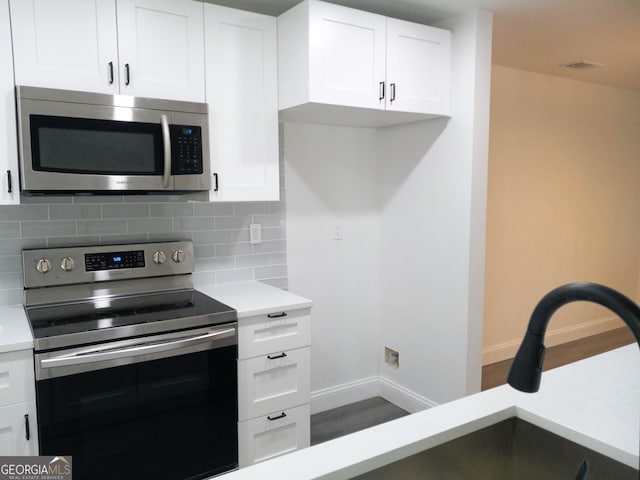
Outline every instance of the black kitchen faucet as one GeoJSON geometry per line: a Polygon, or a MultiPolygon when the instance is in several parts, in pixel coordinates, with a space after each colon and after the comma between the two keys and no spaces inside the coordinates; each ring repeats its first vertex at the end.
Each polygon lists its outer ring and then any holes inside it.
{"type": "MultiPolygon", "coordinates": [[[[547,326],[551,317],[560,307],[575,301],[588,301],[604,306],[618,315],[629,327],[640,346],[640,308],[630,299],[618,292],[608,287],[592,283],[577,282],[569,284],[556,288],[543,297],[533,311],[525,336],[513,361],[508,376],[507,381],[512,387],[524,392],[531,393],[538,391],[540,385],[545,349],[543,342],[547,326]]],[[[586,459],[580,467],[576,479],[586,479],[588,472],[588,464],[586,459]]]]}

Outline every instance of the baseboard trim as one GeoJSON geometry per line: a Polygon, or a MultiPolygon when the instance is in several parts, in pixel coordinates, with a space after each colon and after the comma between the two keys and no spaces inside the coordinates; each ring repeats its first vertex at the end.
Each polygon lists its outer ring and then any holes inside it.
{"type": "MultiPolygon", "coordinates": [[[[550,330],[548,330],[545,336],[545,346],[550,347],[582,338],[601,333],[623,326],[621,320],[615,316],[611,316],[586,322],[576,325],[550,330]]],[[[520,345],[522,338],[485,348],[483,350],[483,357],[482,362],[483,366],[510,359],[514,357],[520,345]]]]}
{"type": "Polygon", "coordinates": [[[375,376],[315,391],[311,393],[311,414],[314,414],[380,395],[379,377],[375,376]]]}
{"type": "Polygon", "coordinates": [[[417,412],[438,405],[422,396],[383,377],[374,376],[324,389],[314,391],[311,395],[311,415],[373,397],[379,396],[411,413],[417,412]]]}
{"type": "Polygon", "coordinates": [[[380,377],[379,381],[380,385],[380,396],[397,406],[411,413],[413,413],[437,406],[436,403],[384,377],[380,377]]]}

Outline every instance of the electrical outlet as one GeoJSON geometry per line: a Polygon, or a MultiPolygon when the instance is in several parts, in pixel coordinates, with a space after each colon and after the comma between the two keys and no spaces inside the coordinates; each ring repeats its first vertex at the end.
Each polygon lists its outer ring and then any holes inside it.
{"type": "Polygon", "coordinates": [[[262,242],[261,235],[261,224],[250,224],[249,226],[250,240],[250,244],[255,245],[255,244],[259,244],[262,242]]]}
{"type": "Polygon", "coordinates": [[[394,368],[399,368],[399,352],[395,350],[385,347],[385,363],[389,365],[394,368]]]}

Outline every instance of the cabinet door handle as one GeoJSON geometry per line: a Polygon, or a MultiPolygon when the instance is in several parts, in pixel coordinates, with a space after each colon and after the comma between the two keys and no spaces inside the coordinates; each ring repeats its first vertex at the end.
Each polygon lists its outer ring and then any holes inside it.
{"type": "Polygon", "coordinates": [[[26,435],[25,433],[26,439],[28,442],[30,439],[30,434],[29,415],[27,414],[24,415],[25,423],[25,429],[26,435]]]}
{"type": "Polygon", "coordinates": [[[287,313],[285,312],[279,312],[281,313],[276,313],[268,314],[267,317],[270,318],[279,318],[287,316],[287,313]]]}
{"type": "Polygon", "coordinates": [[[269,421],[273,421],[284,418],[287,416],[285,412],[280,413],[282,414],[273,417],[269,416],[267,416],[267,418],[269,421]]]}
{"type": "Polygon", "coordinates": [[[381,82],[379,82],[379,100],[382,101],[385,97],[385,82],[383,81],[381,82]]]}
{"type": "Polygon", "coordinates": [[[12,187],[12,178],[11,171],[9,170],[7,170],[7,179],[8,189],[8,193],[12,193],[13,188],[12,187]]]}
{"type": "Polygon", "coordinates": [[[126,63],[125,66],[125,85],[128,86],[130,85],[130,67],[129,63],[126,63]]]}
{"type": "Polygon", "coordinates": [[[390,102],[391,102],[395,101],[396,97],[396,84],[391,82],[390,87],[391,94],[390,98],[390,102]]]}
{"type": "Polygon", "coordinates": [[[282,354],[276,355],[269,355],[266,357],[270,360],[283,358],[288,356],[287,355],[285,352],[284,352],[280,353],[282,354]]]}
{"type": "Polygon", "coordinates": [[[214,187],[213,191],[215,192],[219,191],[218,173],[214,173],[213,175],[214,179],[214,187]]]}
{"type": "Polygon", "coordinates": [[[114,66],[112,61],[111,60],[108,64],[109,68],[109,84],[113,84],[114,82],[114,66]]]}

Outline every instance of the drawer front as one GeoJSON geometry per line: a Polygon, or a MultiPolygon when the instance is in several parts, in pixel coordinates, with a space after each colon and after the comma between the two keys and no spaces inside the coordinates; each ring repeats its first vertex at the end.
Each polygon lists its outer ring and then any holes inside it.
{"type": "Polygon", "coordinates": [[[33,352],[30,350],[22,350],[18,351],[5,353],[0,354],[0,406],[6,406],[31,401],[35,401],[35,393],[33,352]]]}
{"type": "Polygon", "coordinates": [[[311,344],[310,325],[310,309],[301,309],[290,311],[277,311],[269,314],[240,319],[238,330],[238,354],[240,359],[250,358],[255,356],[262,355],[279,350],[285,350],[307,346],[311,344]]]}
{"type": "Polygon", "coordinates": [[[308,403],[291,409],[279,410],[270,414],[238,423],[239,449],[239,464],[240,468],[309,446],[310,442],[310,408],[308,403]]]}
{"type": "Polygon", "coordinates": [[[276,352],[262,356],[238,361],[238,407],[239,421],[243,421],[270,413],[281,409],[308,403],[310,398],[310,346],[298,349],[276,352]]]}

